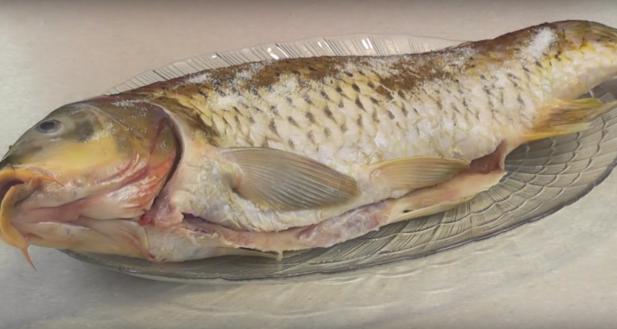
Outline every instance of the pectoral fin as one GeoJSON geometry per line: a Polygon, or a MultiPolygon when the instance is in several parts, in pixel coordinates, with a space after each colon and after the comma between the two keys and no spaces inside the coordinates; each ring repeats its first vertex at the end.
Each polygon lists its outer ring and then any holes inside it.
{"type": "Polygon", "coordinates": [[[264,148],[233,148],[222,151],[223,156],[237,165],[240,170],[233,184],[235,191],[243,197],[262,207],[277,210],[295,210],[326,207],[347,202],[357,194],[358,190],[354,179],[327,166],[311,159],[292,153],[274,149],[264,148]]]}
{"type": "Polygon", "coordinates": [[[466,161],[454,159],[448,159],[433,157],[414,157],[387,161],[377,164],[371,173],[371,178],[374,182],[382,184],[387,184],[395,188],[407,189],[412,190],[434,185],[446,181],[464,169],[470,164],[466,161]]]}
{"type": "Polygon", "coordinates": [[[589,128],[591,121],[600,115],[617,106],[617,101],[614,101],[605,103],[596,98],[584,98],[566,101],[557,101],[553,104],[539,111],[540,115],[533,128],[522,137],[527,141],[531,141],[579,132],[589,128]]]}

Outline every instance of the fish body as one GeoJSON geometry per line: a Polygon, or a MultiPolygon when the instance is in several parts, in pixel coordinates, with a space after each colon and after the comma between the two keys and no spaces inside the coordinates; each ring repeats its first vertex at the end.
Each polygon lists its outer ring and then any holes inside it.
{"type": "MultiPolygon", "coordinates": [[[[591,120],[615,105],[591,98],[576,99],[589,89],[617,75],[617,30],[594,22],[566,21],[539,25],[487,40],[466,43],[434,52],[379,57],[355,56],[300,58],[251,63],[205,71],[121,93],[68,105],[64,110],[91,108],[106,120],[98,130],[113,129],[122,133],[123,141],[108,140],[111,160],[80,164],[105,168],[110,174],[135,165],[140,173],[121,180],[112,192],[97,190],[99,208],[92,202],[75,207],[75,200],[89,200],[93,190],[85,188],[82,196],[68,196],[64,188],[79,171],[80,184],[89,186],[79,168],[59,176],[47,161],[39,163],[26,133],[1,162],[13,183],[0,183],[0,197],[4,192],[2,219],[4,240],[23,249],[27,241],[47,246],[127,255],[161,261],[176,261],[245,252],[238,247],[275,252],[330,246],[391,223],[446,210],[497,184],[504,173],[503,162],[506,154],[524,142],[585,130],[591,120]],[[121,130],[126,115],[135,112],[127,121],[145,118],[140,138],[158,141],[139,151],[117,151],[134,139],[130,127],[121,130]],[[137,194],[141,198],[132,206],[109,210],[137,194]],[[58,201],[44,206],[50,211],[40,215],[40,205],[52,193],[58,201]],[[131,159],[109,167],[119,157],[131,159]],[[55,208],[64,208],[62,213],[49,217],[55,208]],[[115,239],[112,245],[102,242],[111,235],[115,239]],[[16,185],[25,189],[18,198],[16,185]],[[167,135],[173,129],[175,140],[167,135]]],[[[94,147],[115,135],[108,133],[70,145],[94,147]]]]}
{"type": "MultiPolygon", "coordinates": [[[[217,149],[244,147],[272,148],[306,156],[355,179],[362,193],[353,201],[334,208],[279,212],[262,209],[230,190],[228,182],[212,184],[211,176],[204,176],[186,200],[193,205],[183,211],[234,228],[256,231],[280,231],[293,227],[314,224],[359,206],[398,196],[409,191],[391,186],[378,186],[369,178],[374,165],[389,160],[419,156],[429,156],[469,161],[493,152],[505,139],[516,145],[519,137],[532,129],[543,107],[551,106],[555,99],[570,100],[615,74],[614,46],[594,47],[592,52],[581,52],[578,47],[585,41],[574,35],[585,28],[584,23],[571,22],[554,27],[545,25],[493,40],[467,44],[437,52],[381,57],[344,57],[302,58],[266,63],[253,63],[208,71],[146,88],[145,97],[168,99],[197,114],[210,133],[207,143],[217,149]],[[585,82],[579,77],[594,77],[585,82]]],[[[200,158],[195,166],[220,167],[217,156],[213,155],[209,164],[200,158]]]]}

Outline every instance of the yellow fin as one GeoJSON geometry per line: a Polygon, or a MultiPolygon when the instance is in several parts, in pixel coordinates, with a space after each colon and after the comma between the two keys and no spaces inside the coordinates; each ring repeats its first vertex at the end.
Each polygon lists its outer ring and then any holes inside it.
{"type": "Polygon", "coordinates": [[[233,183],[235,191],[246,199],[250,200],[259,206],[276,210],[297,210],[331,206],[349,201],[358,193],[357,185],[354,179],[312,159],[289,152],[266,148],[231,148],[222,151],[222,155],[227,159],[235,163],[240,169],[237,178],[233,183]]]}
{"type": "Polygon", "coordinates": [[[467,161],[434,157],[414,157],[391,160],[377,164],[371,173],[371,179],[375,182],[386,184],[395,188],[408,189],[412,190],[434,185],[446,181],[461,171],[467,168],[469,164],[467,161]]]}
{"type": "Polygon", "coordinates": [[[505,174],[505,171],[493,171],[487,174],[472,172],[463,173],[444,183],[436,186],[412,192],[401,198],[394,200],[387,223],[391,223],[429,215],[441,212],[446,211],[474,198],[478,193],[489,190],[492,186],[497,185],[505,174]]]}
{"type": "Polygon", "coordinates": [[[605,103],[596,98],[584,98],[566,101],[557,101],[552,105],[540,111],[540,116],[533,128],[522,136],[527,141],[531,141],[536,140],[579,132],[589,128],[591,121],[600,115],[617,106],[617,101],[613,101],[605,103]]]}

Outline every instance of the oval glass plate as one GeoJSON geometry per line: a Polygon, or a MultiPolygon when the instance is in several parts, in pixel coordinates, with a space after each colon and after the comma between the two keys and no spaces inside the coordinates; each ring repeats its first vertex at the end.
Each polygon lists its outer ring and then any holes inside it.
{"type": "MultiPolygon", "coordinates": [[[[506,163],[508,174],[499,184],[468,202],[446,212],[414,220],[389,225],[377,231],[332,247],[289,253],[280,261],[258,257],[230,256],[178,263],[157,264],[137,259],[105,255],[66,252],[77,259],[129,274],[153,279],[190,281],[268,279],[349,271],[428,255],[469,242],[490,237],[523,224],[540,219],[581,198],[608,175],[617,162],[617,111],[613,110],[594,121],[591,129],[581,133],[523,145],[508,156],[506,163]]],[[[196,57],[174,63],[165,67],[143,73],[109,91],[113,94],[158,81],[174,78],[206,69],[263,60],[328,55],[384,55],[419,52],[437,49],[457,44],[458,41],[408,36],[380,36],[373,35],[312,39],[295,42],[271,44],[196,57]]],[[[589,93],[606,101],[613,100],[617,92],[617,81],[613,80],[596,88],[589,93]]]]}

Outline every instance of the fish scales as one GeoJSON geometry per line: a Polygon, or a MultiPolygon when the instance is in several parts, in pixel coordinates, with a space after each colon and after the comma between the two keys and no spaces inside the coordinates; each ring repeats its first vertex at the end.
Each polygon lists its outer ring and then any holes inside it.
{"type": "MultiPolygon", "coordinates": [[[[416,154],[431,154],[436,150],[430,150],[413,143],[399,143],[406,140],[437,135],[440,131],[430,131],[441,126],[449,130],[454,122],[464,121],[457,112],[441,103],[447,102],[461,108],[465,108],[460,100],[445,96],[437,100],[431,95],[442,87],[437,84],[423,86],[421,96],[411,90],[402,94],[386,89],[380,81],[385,79],[376,74],[367,74],[369,67],[385,76],[392,75],[388,71],[405,57],[382,59],[364,59],[365,63],[353,63],[358,66],[357,70],[349,63],[359,61],[354,58],[342,58],[340,65],[363,72],[362,74],[351,71],[353,79],[344,73],[333,75],[331,79],[302,81],[295,75],[283,76],[270,87],[253,87],[247,84],[246,88],[234,94],[217,90],[208,90],[206,99],[199,102],[184,99],[190,97],[182,93],[183,87],[168,91],[166,96],[175,98],[201,112],[205,123],[214,127],[224,139],[219,141],[218,147],[263,146],[263,138],[268,138],[269,146],[292,151],[285,142],[291,139],[302,145],[309,144],[308,148],[315,150],[315,154],[303,153],[345,172],[344,165],[329,157],[333,154],[321,150],[344,150],[353,149],[358,155],[352,162],[366,164],[394,157],[401,157],[416,154]],[[233,125],[234,119],[222,120],[221,117],[232,116],[241,117],[240,121],[247,122],[249,117],[256,123],[250,127],[251,135],[233,125]],[[230,112],[230,97],[243,101],[237,107],[239,112],[230,112]],[[414,136],[414,127],[418,125],[426,126],[421,132],[422,136],[414,136]],[[445,124],[436,121],[445,113],[451,118],[445,124]],[[409,107],[423,109],[404,113],[404,109],[409,107]],[[258,88],[258,98],[252,93],[251,88],[258,88]],[[416,150],[404,150],[411,145],[416,150]],[[293,118],[294,125],[288,118],[293,118]],[[313,137],[309,139],[309,131],[313,137]],[[356,138],[361,139],[359,144],[356,138]]],[[[463,122],[463,126],[472,126],[471,122],[463,122]]],[[[465,93],[464,98],[470,98],[469,93],[465,93]]],[[[447,150],[441,150],[444,154],[448,154],[447,150]]],[[[246,73],[254,68],[248,67],[246,73]]]]}
{"type": "MultiPolygon", "coordinates": [[[[338,57],[304,58],[255,63],[208,71],[168,82],[153,93],[177,100],[181,104],[199,113],[204,123],[218,132],[216,148],[248,147],[267,147],[296,153],[316,160],[342,173],[358,178],[358,172],[371,165],[387,160],[417,156],[436,156],[470,161],[493,151],[502,140],[533,127],[538,110],[556,94],[572,94],[572,90],[554,90],[559,81],[565,81],[579,74],[586,64],[576,49],[569,50],[572,38],[553,27],[541,26],[523,33],[503,36],[499,39],[467,44],[432,53],[377,57],[338,57]]],[[[307,215],[307,211],[268,214],[275,226],[258,228],[248,222],[256,223],[238,211],[242,224],[227,223],[234,227],[269,230],[278,230],[317,221],[360,205],[395,196],[396,191],[386,190],[371,196],[364,196],[344,207],[307,215]]],[[[257,210],[247,205],[247,212],[257,210]]],[[[575,86],[582,91],[587,85],[575,86]]]]}
{"type": "MultiPolygon", "coordinates": [[[[178,82],[177,86],[165,89],[163,94],[199,112],[204,122],[218,132],[217,147],[269,147],[302,154],[349,175],[355,176],[357,168],[386,160],[419,155],[471,159],[490,152],[500,142],[501,125],[481,125],[480,121],[488,119],[497,121],[493,114],[489,119],[480,102],[489,102],[489,98],[471,88],[463,91],[462,98],[457,98],[447,91],[440,95],[439,90],[456,90],[457,80],[478,80],[478,74],[467,74],[468,69],[473,66],[473,49],[462,47],[442,52],[440,57],[421,55],[394,56],[384,58],[340,57],[328,59],[329,66],[320,66],[333,72],[304,69],[303,59],[289,60],[284,65],[296,67],[288,72],[267,67],[281,65],[280,62],[248,64],[234,69],[234,75],[209,73],[198,82],[200,94],[184,92],[194,90],[195,76],[178,82]],[[278,71],[278,80],[269,81],[268,85],[255,85],[252,80],[267,70],[278,71]],[[475,115],[462,115],[453,108],[477,109],[475,115]],[[445,57],[457,58],[457,63],[443,65],[445,57]],[[214,80],[220,75],[232,79],[227,83],[214,80]],[[237,123],[255,122],[248,127],[238,127],[237,123]],[[411,108],[415,110],[404,113],[403,109],[411,108]]],[[[282,229],[301,223],[297,217],[307,217],[303,210],[297,214],[291,214],[285,224],[264,229],[282,229]]],[[[491,113],[506,113],[526,109],[489,107],[491,113]]],[[[368,203],[377,201],[374,196],[358,202],[368,203]]],[[[392,197],[391,190],[376,198],[392,197]]],[[[487,87],[476,83],[478,89],[487,87]]]]}
{"type": "MultiPolygon", "coordinates": [[[[225,138],[219,146],[223,147],[240,146],[259,146],[264,144],[263,139],[267,137],[269,146],[292,151],[287,141],[294,140],[294,145],[309,145],[305,154],[345,172],[344,165],[330,159],[332,153],[326,150],[348,150],[353,147],[359,156],[351,160],[356,163],[370,163],[386,159],[421,154],[431,155],[438,151],[441,156],[455,157],[456,140],[435,149],[413,143],[400,143],[406,140],[429,139],[435,143],[435,135],[445,136],[467,134],[465,128],[474,125],[466,120],[481,117],[477,115],[462,115],[456,109],[469,109],[466,99],[479,98],[471,91],[463,92],[464,102],[448,93],[437,98],[431,96],[449,82],[441,80],[437,83],[426,83],[417,91],[411,90],[401,93],[386,88],[382,81],[392,84],[392,75],[397,75],[396,68],[402,60],[413,67],[412,59],[402,56],[397,58],[377,59],[364,59],[363,63],[354,58],[342,58],[339,65],[347,67],[352,76],[342,73],[334,75],[331,79],[300,81],[296,75],[282,76],[280,80],[267,87],[253,87],[247,84],[246,89],[235,94],[210,90],[204,102],[191,104],[202,113],[205,124],[212,124],[225,138]],[[233,115],[242,117],[241,122],[247,122],[247,117],[252,117],[256,124],[250,131],[263,131],[269,133],[248,136],[245,129],[234,126],[231,119],[224,121],[219,118],[233,115]],[[245,104],[254,105],[241,107],[239,113],[231,113],[227,101],[231,98],[243,99],[245,104]],[[403,109],[409,107],[422,109],[403,116],[403,109]],[[418,125],[424,128],[418,137],[413,128],[418,125]],[[259,97],[255,97],[250,88],[259,88],[259,97]],[[450,129],[456,123],[460,126],[460,131],[450,129]],[[366,71],[380,71],[384,77],[366,71]],[[307,138],[307,132],[312,132],[313,138],[307,138]],[[444,122],[434,121],[443,118],[449,119],[444,122]],[[297,125],[289,121],[290,116],[297,125]],[[358,136],[362,143],[356,143],[358,136]]],[[[168,96],[180,99],[186,96],[181,93],[183,89],[179,87],[177,94],[172,90],[168,96]]],[[[507,115],[518,110],[496,109],[493,105],[490,112],[498,111],[507,115]]],[[[481,109],[487,106],[474,106],[473,109],[481,109]]],[[[252,71],[253,67],[247,67],[245,72],[252,71]]],[[[486,102],[490,102],[491,97],[485,97],[486,102]]],[[[461,64],[459,71],[464,70],[461,64]]],[[[415,72],[414,77],[420,74],[415,72]]]]}

